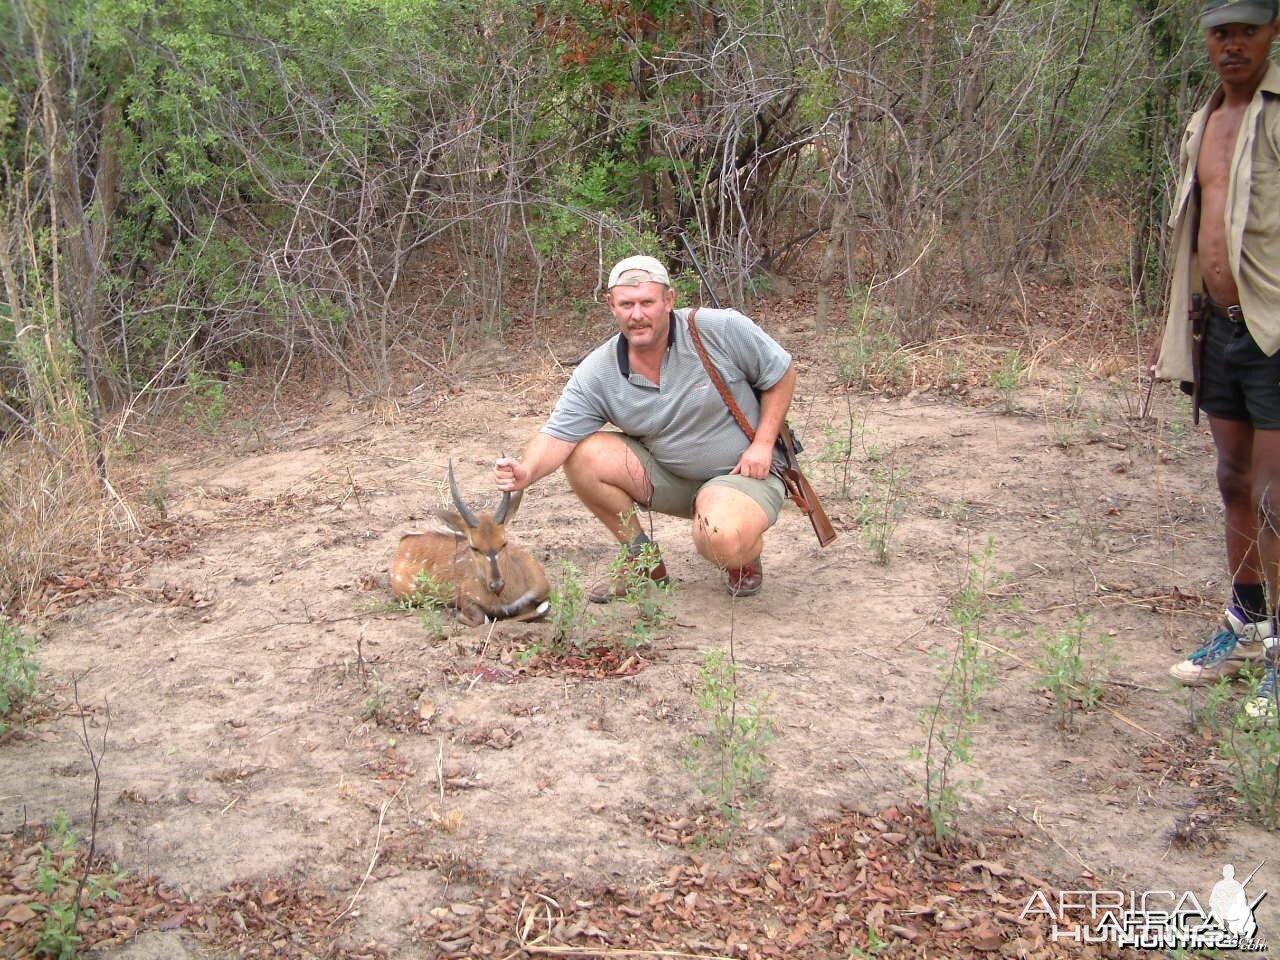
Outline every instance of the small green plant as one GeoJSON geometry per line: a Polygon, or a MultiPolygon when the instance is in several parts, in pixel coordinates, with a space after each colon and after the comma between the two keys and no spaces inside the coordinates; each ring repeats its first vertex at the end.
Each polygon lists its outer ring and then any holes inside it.
{"type": "Polygon", "coordinates": [[[895,534],[908,506],[909,494],[906,488],[908,472],[889,466],[873,468],[870,472],[871,489],[861,497],[857,514],[863,540],[872,551],[876,561],[882,565],[888,564],[892,554],[895,534]]]}
{"type": "Polygon", "coordinates": [[[942,681],[935,703],[921,714],[920,722],[925,734],[925,748],[912,750],[912,759],[923,760],[925,771],[925,807],[930,816],[935,838],[940,842],[953,835],[961,803],[960,789],[980,789],[980,780],[961,781],[957,775],[957,766],[971,762],[972,732],[978,721],[977,706],[994,682],[985,649],[990,621],[997,610],[991,597],[992,581],[989,566],[994,550],[994,541],[989,539],[982,553],[970,558],[964,582],[951,604],[951,620],[959,629],[960,635],[948,658],[940,665],[939,674],[942,681]]]}
{"type": "Polygon", "coordinates": [[[161,519],[167,518],[167,499],[169,494],[170,476],[170,469],[166,466],[161,466],[152,477],[150,482],[144,491],[143,495],[147,503],[154,509],[161,519]]]}
{"type": "Polygon", "coordinates": [[[403,609],[419,611],[419,624],[433,638],[447,636],[452,622],[450,615],[450,602],[456,594],[455,588],[436,579],[427,571],[423,570],[416,575],[414,581],[414,590],[398,604],[403,609]]]}
{"type": "Polygon", "coordinates": [[[1016,408],[1016,395],[1020,380],[1026,369],[1020,353],[1015,348],[1006,352],[999,365],[988,373],[989,384],[1001,395],[1006,413],[1013,413],[1016,408]]]}
{"type": "Polygon", "coordinates": [[[883,951],[891,944],[885,940],[873,924],[868,923],[866,927],[866,946],[862,948],[853,947],[850,956],[851,960],[871,960],[880,956],[883,951]]]}
{"type": "Polygon", "coordinates": [[[1062,408],[1061,412],[1056,414],[1046,410],[1046,419],[1056,445],[1064,449],[1081,441],[1082,437],[1095,436],[1101,424],[1100,416],[1094,411],[1086,407],[1083,389],[1079,372],[1073,374],[1062,408]]]}
{"type": "Polygon", "coordinates": [[[1196,688],[1191,686],[1179,688],[1185,692],[1190,713],[1190,723],[1193,730],[1204,735],[1220,735],[1225,731],[1226,725],[1224,720],[1233,704],[1233,695],[1232,676],[1221,676],[1216,682],[1207,688],[1204,698],[1197,703],[1196,688]]]}
{"type": "Polygon", "coordinates": [[[1167,416],[1155,415],[1151,431],[1145,433],[1144,439],[1149,440],[1156,455],[1160,462],[1168,462],[1190,452],[1190,444],[1196,435],[1189,430],[1192,414],[1190,397],[1180,391],[1175,391],[1170,396],[1174,411],[1167,416]]]}
{"type": "Polygon", "coordinates": [[[1102,700],[1103,688],[1099,677],[1107,668],[1112,657],[1112,645],[1109,637],[1100,634],[1095,643],[1096,651],[1089,649],[1086,640],[1088,616],[1079,612],[1071,626],[1059,632],[1045,644],[1040,655],[1035,662],[1041,672],[1036,681],[1037,685],[1048,689],[1054,698],[1060,727],[1063,731],[1073,730],[1076,712],[1093,710],[1102,700]]]}
{"type": "Polygon", "coordinates": [[[1080,372],[1076,371],[1072,375],[1069,388],[1063,406],[1063,417],[1073,420],[1079,420],[1084,414],[1084,398],[1080,372]]]}
{"type": "Polygon", "coordinates": [[[192,370],[187,375],[185,382],[186,396],[181,405],[182,413],[187,420],[194,423],[200,431],[210,435],[216,435],[221,428],[227,412],[226,383],[200,370],[192,370]]]}
{"type": "Polygon", "coordinates": [[[1235,950],[1230,953],[1222,950],[1201,948],[1190,949],[1180,946],[1165,954],[1170,960],[1228,960],[1232,956],[1240,956],[1235,950]]]}
{"type": "Polygon", "coordinates": [[[837,379],[842,384],[862,390],[884,385],[896,387],[908,381],[911,371],[911,365],[897,337],[885,330],[877,330],[869,322],[873,315],[855,308],[854,317],[846,331],[837,360],[837,379]]]}
{"type": "Polygon", "coordinates": [[[1106,532],[1106,528],[1095,515],[1094,510],[1088,506],[1074,506],[1063,513],[1063,523],[1066,528],[1083,547],[1098,549],[1102,547],[1106,532]]]}
{"type": "Polygon", "coordinates": [[[419,625],[430,638],[435,639],[447,637],[454,622],[449,615],[448,607],[438,601],[432,601],[425,603],[419,610],[419,625]]]}
{"type": "MultiPolygon", "coordinates": [[[[1269,830],[1280,830],[1280,713],[1273,700],[1271,712],[1266,717],[1253,717],[1240,710],[1227,727],[1219,746],[1220,752],[1230,765],[1237,793],[1254,816],[1269,830]]],[[[1250,704],[1256,698],[1261,680],[1259,673],[1251,669],[1245,674],[1248,684],[1245,702],[1250,704]]]]}
{"type": "Polygon", "coordinates": [[[563,648],[570,646],[581,650],[590,631],[590,625],[593,620],[589,613],[586,593],[579,569],[571,562],[566,560],[561,562],[559,574],[552,586],[548,599],[550,607],[548,619],[553,628],[554,642],[563,648]]]}
{"type": "Polygon", "coordinates": [[[865,445],[866,425],[866,413],[859,422],[852,409],[852,397],[846,393],[847,417],[839,424],[825,424],[822,430],[825,442],[819,461],[831,465],[834,496],[843,499],[852,499],[852,486],[854,474],[854,453],[860,441],[865,445]]]}
{"type": "Polygon", "coordinates": [[[655,543],[645,543],[637,555],[630,558],[630,563],[615,557],[613,574],[623,576],[626,587],[625,601],[633,605],[635,613],[625,639],[625,646],[630,649],[651,644],[656,633],[672,619],[670,608],[671,587],[667,584],[657,584],[652,578],[652,573],[661,561],[661,554],[655,543]]]}
{"type": "Polygon", "coordinates": [[[34,642],[0,613],[0,734],[9,729],[8,721],[18,716],[37,693],[37,678],[39,666],[35,656],[34,642]]]}
{"type": "Polygon", "coordinates": [[[1081,437],[1078,428],[1078,421],[1069,417],[1057,417],[1050,415],[1047,419],[1056,446],[1062,449],[1066,449],[1077,443],[1081,437]]]}
{"type": "MultiPolygon", "coordinates": [[[[842,499],[850,499],[850,484],[852,469],[852,458],[853,446],[851,437],[841,435],[841,431],[831,423],[823,426],[825,442],[823,451],[819,458],[821,462],[831,464],[833,481],[833,495],[842,499]]],[[[851,433],[852,424],[849,427],[851,433]]]]}
{"type": "Polygon", "coordinates": [[[650,542],[633,556],[624,544],[609,564],[610,580],[621,579],[625,589],[624,595],[599,614],[591,610],[579,569],[572,563],[564,560],[550,590],[548,621],[553,628],[551,640],[538,642],[516,654],[518,662],[528,663],[544,654],[557,658],[586,653],[593,649],[617,649],[632,650],[652,643],[656,632],[671,620],[671,586],[654,583],[650,575],[662,559],[658,547],[650,542]]]}
{"type": "Polygon", "coordinates": [[[73,960],[77,955],[82,938],[76,931],[80,918],[93,918],[92,905],[104,899],[115,901],[119,896],[114,884],[123,876],[123,871],[113,863],[108,874],[92,874],[92,864],[85,863],[81,876],[77,877],[76,849],[79,839],[71,829],[66,814],[59,810],[54,816],[49,838],[40,845],[34,885],[38,900],[31,904],[31,909],[44,917],[35,948],[39,954],[60,960],[73,960]]]}
{"type": "Polygon", "coordinates": [[[385,697],[387,685],[379,676],[375,669],[370,672],[374,686],[364,700],[362,716],[364,720],[377,722],[386,702],[385,697]]]}
{"type": "Polygon", "coordinates": [[[774,738],[775,724],[766,712],[767,696],[744,702],[735,666],[722,650],[708,650],[694,685],[695,699],[708,724],[708,733],[690,738],[695,755],[690,765],[702,774],[702,789],[706,795],[714,800],[721,815],[731,827],[737,824],[745,807],[766,778],[767,748],[774,738]]]}

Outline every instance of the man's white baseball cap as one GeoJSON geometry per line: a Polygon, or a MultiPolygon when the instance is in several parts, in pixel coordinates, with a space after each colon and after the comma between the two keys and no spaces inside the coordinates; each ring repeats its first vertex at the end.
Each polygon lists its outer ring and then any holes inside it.
{"type": "Polygon", "coordinates": [[[656,282],[671,287],[670,278],[666,268],[659,260],[650,256],[639,255],[626,258],[618,262],[611,270],[608,281],[608,289],[619,285],[634,286],[647,282],[656,282]]]}

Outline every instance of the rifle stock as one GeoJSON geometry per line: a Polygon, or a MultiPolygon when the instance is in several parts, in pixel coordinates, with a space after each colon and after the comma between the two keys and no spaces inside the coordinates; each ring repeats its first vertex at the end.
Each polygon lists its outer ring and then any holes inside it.
{"type": "Polygon", "coordinates": [[[789,496],[810,521],[821,547],[826,547],[836,539],[836,533],[816,493],[807,479],[800,470],[794,452],[793,438],[789,426],[784,423],[780,436],[783,448],[787,456],[787,465],[783,472],[782,477],[789,496]]]}

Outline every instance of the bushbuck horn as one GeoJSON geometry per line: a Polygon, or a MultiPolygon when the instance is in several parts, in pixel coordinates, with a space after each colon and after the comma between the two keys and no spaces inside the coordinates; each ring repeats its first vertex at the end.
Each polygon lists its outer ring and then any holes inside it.
{"type": "Polygon", "coordinates": [[[474,528],[478,526],[478,520],[465,504],[458,488],[451,458],[448,467],[448,481],[453,502],[460,515],[468,527],[474,528]]]}

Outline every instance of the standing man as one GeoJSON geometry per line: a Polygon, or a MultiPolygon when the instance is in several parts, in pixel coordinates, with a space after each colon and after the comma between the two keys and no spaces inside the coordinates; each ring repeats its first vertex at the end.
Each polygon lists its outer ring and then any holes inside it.
{"type": "Polygon", "coordinates": [[[1225,506],[1227,562],[1234,586],[1223,626],[1170,672],[1182,683],[1202,684],[1235,674],[1252,661],[1267,671],[1256,698],[1245,704],[1245,713],[1256,718],[1275,715],[1278,644],[1276,637],[1277,565],[1280,560],[1280,69],[1269,60],[1271,46],[1279,31],[1276,0],[1208,0],[1201,16],[1210,63],[1222,82],[1207,104],[1191,118],[1182,142],[1179,187],[1173,216],[1175,256],[1170,311],[1156,372],[1159,377],[1182,380],[1208,418],[1217,453],[1217,482],[1225,506]],[[1188,308],[1193,295],[1203,293],[1207,315],[1202,342],[1194,342],[1188,308]]]}
{"type": "MultiPolygon", "coordinates": [[[[689,337],[690,308],[674,309],[675,294],[665,267],[653,257],[635,256],[620,261],[610,272],[606,300],[620,331],[586,357],[575,370],[549,418],[519,460],[499,459],[493,475],[501,491],[520,491],[563,466],[573,491],[619,542],[626,544],[630,565],[659,584],[668,582],[665,567],[637,518],[637,508],[693,519],[692,538],[700,555],[726,572],[728,589],[734,596],[750,596],[761,590],[763,534],[776,521],[786,490],[775,472],[775,441],[792,398],[796,376],[790,355],[748,318],[735,310],[697,309],[695,321],[707,353],[757,435],[750,443],[715,388],[689,337]],[[618,430],[602,430],[607,422],[618,430]]],[[[602,604],[627,593],[626,569],[591,586],[588,599],[602,604]]]]}

